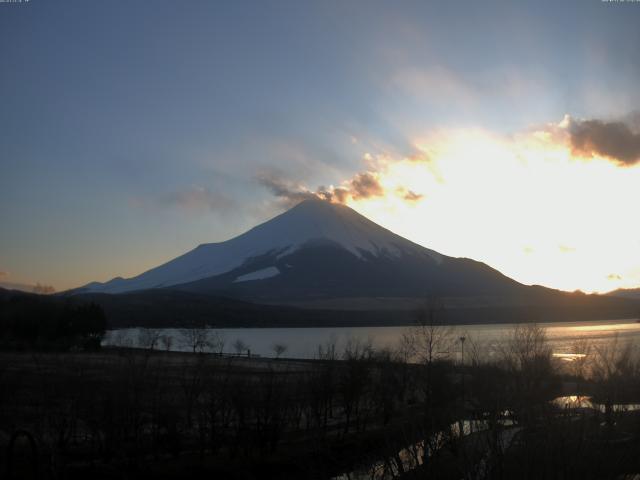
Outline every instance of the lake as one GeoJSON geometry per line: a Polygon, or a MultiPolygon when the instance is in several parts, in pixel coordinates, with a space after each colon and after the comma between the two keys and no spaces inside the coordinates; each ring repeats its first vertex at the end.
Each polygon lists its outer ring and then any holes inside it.
{"type": "MultiPolygon", "coordinates": [[[[388,347],[393,348],[398,345],[403,335],[410,332],[412,327],[395,327],[293,328],[224,328],[215,330],[225,341],[224,352],[233,353],[233,343],[240,339],[250,350],[252,355],[258,355],[268,357],[275,356],[273,349],[274,344],[286,345],[286,352],[281,356],[292,358],[314,358],[317,354],[319,345],[325,345],[329,342],[335,342],[337,352],[342,352],[347,342],[351,339],[369,342],[377,349],[388,347]]],[[[570,359],[571,355],[583,353],[575,349],[576,342],[587,338],[592,348],[610,345],[621,346],[633,341],[640,345],[640,324],[635,319],[594,321],[542,323],[537,324],[546,329],[548,339],[554,355],[570,359]]],[[[478,325],[459,325],[452,327],[452,338],[466,337],[465,352],[475,343],[490,355],[505,339],[516,325],[512,324],[482,324],[478,325]]],[[[131,328],[109,331],[103,341],[103,345],[137,346],[143,329],[131,328]]],[[[184,343],[181,329],[162,329],[160,334],[172,337],[171,350],[182,351],[189,351],[190,347],[184,343]]],[[[449,354],[459,358],[460,341],[453,343],[449,354]]]]}

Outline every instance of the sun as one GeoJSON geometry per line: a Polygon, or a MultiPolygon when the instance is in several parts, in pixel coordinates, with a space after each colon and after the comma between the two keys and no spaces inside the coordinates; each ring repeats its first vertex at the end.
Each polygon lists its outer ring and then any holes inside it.
{"type": "Polygon", "coordinates": [[[465,256],[485,262],[522,283],[543,285],[570,291],[605,292],[617,288],[630,288],[640,286],[640,223],[627,213],[640,203],[640,168],[636,166],[622,168],[603,157],[577,157],[564,138],[561,123],[550,128],[535,129],[510,136],[497,135],[480,129],[440,131],[415,140],[416,154],[411,157],[382,161],[376,175],[385,195],[359,199],[349,198],[347,204],[382,225],[420,244],[451,256],[465,256]]]}

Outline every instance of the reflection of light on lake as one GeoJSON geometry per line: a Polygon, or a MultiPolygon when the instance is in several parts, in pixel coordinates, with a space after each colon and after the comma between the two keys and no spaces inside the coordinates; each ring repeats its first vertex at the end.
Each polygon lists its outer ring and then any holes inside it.
{"type": "Polygon", "coordinates": [[[615,323],[617,324],[597,325],[582,325],[578,326],[564,327],[568,330],[582,333],[589,332],[613,331],[622,330],[635,330],[639,328],[639,323],[615,323]]]}
{"type": "Polygon", "coordinates": [[[590,396],[584,396],[571,395],[567,396],[563,396],[555,398],[552,402],[555,406],[562,408],[569,408],[573,409],[578,408],[588,408],[592,409],[595,408],[590,396]]]}
{"type": "MultiPolygon", "coordinates": [[[[569,396],[563,396],[555,398],[552,402],[555,406],[565,409],[590,409],[600,411],[602,414],[606,412],[606,405],[594,402],[590,396],[585,396],[571,395],[569,396]]],[[[612,404],[611,407],[614,412],[621,412],[636,411],[640,410],[640,404],[612,404]]]]}
{"type": "Polygon", "coordinates": [[[582,358],[586,357],[586,354],[582,353],[552,353],[553,357],[568,362],[572,362],[582,358]]]}
{"type": "MultiPolygon", "coordinates": [[[[451,438],[460,438],[462,431],[462,436],[467,436],[486,431],[490,429],[490,423],[484,420],[463,420],[452,423],[447,431],[441,431],[432,436],[429,441],[421,440],[398,451],[396,455],[383,458],[368,466],[335,476],[330,480],[393,480],[401,477],[403,473],[409,472],[424,464],[426,454],[427,458],[447,444],[451,438]]],[[[503,427],[496,437],[503,451],[509,447],[515,436],[521,429],[509,418],[504,418],[497,421],[503,427]]],[[[506,410],[503,415],[511,415],[506,410]]]]}

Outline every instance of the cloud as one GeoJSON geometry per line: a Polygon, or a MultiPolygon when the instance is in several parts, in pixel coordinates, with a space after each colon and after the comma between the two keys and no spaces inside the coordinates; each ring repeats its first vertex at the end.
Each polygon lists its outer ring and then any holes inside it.
{"type": "Polygon", "coordinates": [[[403,199],[408,201],[411,202],[415,202],[423,199],[425,195],[417,193],[411,190],[405,190],[401,188],[397,190],[399,194],[400,193],[403,199]]]}
{"type": "Polygon", "coordinates": [[[336,203],[346,203],[350,197],[350,193],[348,189],[343,187],[330,187],[320,186],[316,194],[322,199],[336,203]]]}
{"type": "Polygon", "coordinates": [[[606,276],[608,280],[617,281],[622,280],[623,277],[621,275],[612,273],[606,276]]]}
{"type": "Polygon", "coordinates": [[[640,132],[640,124],[634,125],[628,117],[615,118],[616,122],[600,120],[575,120],[568,116],[562,121],[535,125],[508,133],[477,127],[426,129],[411,141],[413,150],[394,153],[366,145],[360,152],[361,166],[350,174],[337,174],[334,185],[319,186],[294,180],[314,178],[288,170],[262,177],[262,182],[276,196],[293,201],[314,197],[347,204],[374,221],[414,241],[451,256],[464,256],[481,260],[524,283],[545,285],[568,290],[607,291],[615,282],[619,286],[636,286],[640,275],[637,265],[629,263],[638,247],[638,224],[629,220],[628,205],[637,205],[640,176],[640,161],[633,167],[622,168],[630,159],[618,151],[613,152],[593,134],[593,126],[604,127],[622,123],[630,132],[640,132]],[[573,153],[582,132],[601,151],[624,158],[626,162],[595,152],[592,158],[573,153]],[[611,247],[611,231],[617,232],[615,246],[611,247]],[[558,266],[552,272],[546,267],[550,264],[558,266]],[[622,277],[606,276],[619,271],[622,277]]]}
{"type": "Polygon", "coordinates": [[[343,182],[340,186],[334,187],[327,187],[321,186],[314,194],[323,199],[337,203],[345,203],[349,200],[361,200],[376,197],[380,197],[385,196],[387,192],[380,182],[380,174],[376,172],[367,171],[357,174],[352,178],[343,182]]]}
{"type": "MultiPolygon", "coordinates": [[[[274,171],[260,173],[257,178],[259,183],[265,187],[275,196],[279,198],[289,205],[295,204],[307,199],[318,198],[337,203],[346,203],[349,199],[358,200],[384,196],[386,192],[380,181],[378,173],[369,171],[358,173],[338,186],[320,186],[316,190],[312,190],[301,184],[285,179],[282,173],[274,171]]],[[[405,190],[404,195],[409,192],[405,190]]]]}
{"type": "Polygon", "coordinates": [[[176,207],[187,211],[204,213],[214,211],[223,211],[227,210],[233,206],[233,202],[223,194],[206,187],[196,185],[184,190],[173,192],[160,197],[159,202],[163,206],[176,207]]]}
{"type": "Polygon", "coordinates": [[[596,119],[584,120],[577,120],[567,117],[565,121],[573,153],[585,157],[592,157],[596,155],[604,156],[623,166],[629,166],[640,162],[640,134],[633,131],[628,123],[620,121],[605,121],[596,119]]]}
{"type": "Polygon", "coordinates": [[[0,271],[0,279],[3,279],[8,277],[9,276],[9,272],[5,271],[0,271]]]}
{"type": "Polygon", "coordinates": [[[358,173],[353,179],[352,179],[347,183],[350,187],[350,193],[352,197],[357,200],[362,199],[379,196],[383,196],[385,193],[384,189],[380,183],[377,174],[370,172],[358,173]]]}
{"type": "Polygon", "coordinates": [[[311,198],[318,198],[322,196],[309,190],[302,185],[286,180],[280,172],[274,170],[260,173],[257,177],[258,182],[269,190],[273,195],[281,200],[287,205],[292,205],[311,198]]]}

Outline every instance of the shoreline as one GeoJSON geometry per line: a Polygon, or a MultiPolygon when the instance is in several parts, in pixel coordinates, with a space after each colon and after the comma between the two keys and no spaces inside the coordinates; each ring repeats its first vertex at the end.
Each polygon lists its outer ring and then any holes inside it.
{"type": "MultiPolygon", "coordinates": [[[[271,325],[267,324],[249,325],[205,324],[206,328],[210,328],[214,330],[249,330],[262,329],[266,330],[279,329],[298,329],[303,330],[332,328],[330,329],[351,328],[379,328],[412,327],[420,326],[417,322],[391,322],[369,323],[352,322],[354,323],[302,324],[277,324],[271,325]]],[[[546,326],[574,323],[605,323],[609,322],[630,323],[640,323],[640,317],[619,317],[621,318],[601,319],[545,320],[541,321],[524,320],[520,321],[507,319],[503,320],[475,322],[462,321],[438,322],[436,326],[443,327],[456,327],[467,326],[472,327],[489,326],[535,324],[546,326]]],[[[159,329],[163,330],[168,329],[180,330],[185,329],[202,328],[193,325],[174,325],[152,326],[139,325],[121,326],[106,329],[109,331],[115,331],[129,329],[159,329]]]]}

